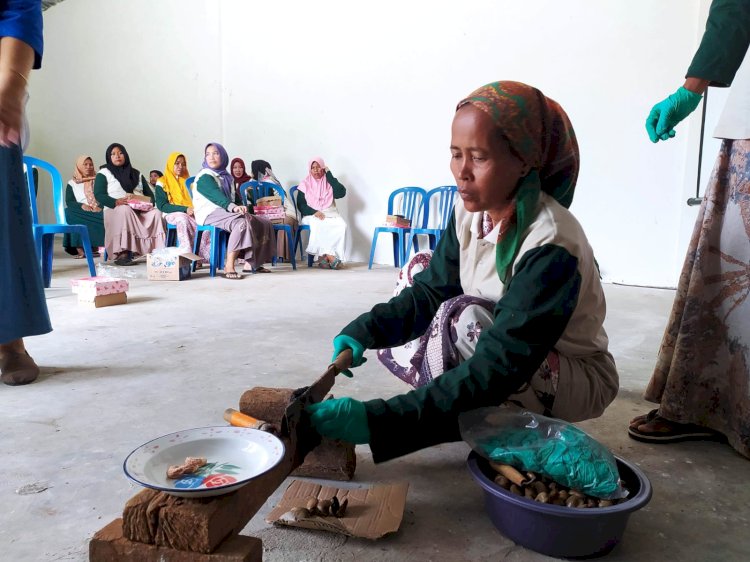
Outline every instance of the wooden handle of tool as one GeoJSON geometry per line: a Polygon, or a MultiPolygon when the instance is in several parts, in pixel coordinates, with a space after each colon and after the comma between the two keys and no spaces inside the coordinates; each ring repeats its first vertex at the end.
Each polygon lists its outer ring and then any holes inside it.
{"type": "Polygon", "coordinates": [[[329,369],[333,368],[336,375],[352,366],[353,358],[353,353],[351,349],[345,349],[339,354],[331,365],[329,365],[329,369]]]}
{"type": "Polygon", "coordinates": [[[247,427],[255,429],[265,430],[270,424],[262,420],[259,420],[232,408],[227,408],[224,413],[224,419],[231,425],[239,427],[247,427]]]}

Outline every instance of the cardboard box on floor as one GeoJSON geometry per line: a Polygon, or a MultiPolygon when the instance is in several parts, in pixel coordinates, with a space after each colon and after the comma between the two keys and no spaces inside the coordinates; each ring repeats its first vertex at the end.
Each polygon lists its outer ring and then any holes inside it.
{"type": "Polygon", "coordinates": [[[163,250],[147,254],[147,276],[149,280],[166,281],[181,281],[191,278],[192,262],[201,259],[198,255],[188,252],[179,252],[177,248],[168,248],[163,250]],[[174,250],[170,252],[167,250],[174,250]]]}
{"type": "Polygon", "coordinates": [[[95,308],[118,305],[127,303],[127,296],[125,292],[95,296],[90,299],[83,299],[79,297],[78,303],[95,308]]]}
{"type": "Polygon", "coordinates": [[[401,482],[390,484],[378,484],[363,488],[341,488],[326,486],[301,480],[293,480],[277,505],[266,518],[267,523],[328,531],[361,538],[376,539],[398,530],[402,521],[409,482],[401,482]],[[316,516],[294,521],[284,515],[296,507],[304,507],[311,497],[330,500],[335,495],[341,501],[349,499],[345,515],[341,518],[316,516]]]}

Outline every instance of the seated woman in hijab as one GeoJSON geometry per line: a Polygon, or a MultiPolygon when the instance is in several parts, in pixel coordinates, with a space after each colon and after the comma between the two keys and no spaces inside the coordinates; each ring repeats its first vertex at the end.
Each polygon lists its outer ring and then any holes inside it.
{"type": "Polygon", "coordinates": [[[232,201],[232,177],[226,169],[229,162],[227,153],[223,146],[217,143],[209,143],[204,150],[205,157],[201,171],[195,176],[194,205],[195,218],[198,224],[215,226],[229,232],[226,262],[224,266],[224,276],[228,279],[241,279],[242,275],[235,270],[236,260],[241,257],[245,260],[244,271],[248,273],[271,273],[262,264],[272,261],[274,234],[272,224],[268,220],[249,214],[246,206],[237,204],[232,201]]]}
{"type": "MultiPolygon", "coordinates": [[[[73,177],[68,183],[65,194],[65,212],[66,222],[71,225],[83,225],[87,227],[91,245],[94,250],[103,246],[105,237],[103,212],[94,195],[95,167],[91,156],[79,156],[76,162],[73,177]]],[[[63,238],[63,246],[66,252],[78,259],[85,258],[85,253],[79,235],[66,233],[63,238]]],[[[95,250],[94,257],[99,254],[95,250]]]]}
{"type": "MultiPolygon", "coordinates": [[[[285,215],[283,223],[292,227],[292,233],[296,232],[298,221],[293,203],[280,182],[273,172],[270,163],[264,160],[256,160],[251,163],[251,173],[253,178],[260,182],[265,182],[275,184],[274,191],[275,195],[280,196],[284,198],[284,209],[285,215]]],[[[286,238],[286,232],[282,231],[277,231],[277,244],[276,248],[277,256],[283,258],[285,262],[289,262],[291,258],[288,242],[286,238]]]]}
{"type": "MultiPolygon", "coordinates": [[[[192,199],[186,185],[189,174],[185,156],[178,152],[172,152],[168,158],[165,170],[154,187],[156,207],[162,212],[167,223],[175,225],[178,243],[178,247],[184,251],[192,252],[196,229],[196,222],[192,199]]],[[[210,237],[202,236],[198,253],[205,262],[210,261],[210,237]]]]}
{"type": "Polygon", "coordinates": [[[344,397],[310,405],[312,423],[323,436],[355,443],[369,443],[376,463],[440,443],[461,440],[458,418],[462,412],[512,401],[529,410],[572,422],[599,417],[618,393],[618,376],[604,328],[605,300],[593,252],[578,221],[569,210],[579,169],[579,151],[571,123],[562,108],[535,88],[516,82],[503,81],[485,85],[458,103],[452,126],[450,167],[461,195],[428,267],[414,276],[412,284],[397,296],[353,320],[334,340],[334,355],[351,348],[354,367],[362,365],[364,349],[383,349],[415,340],[414,371],[406,380],[414,389],[391,398],[360,401],[344,397]],[[476,308],[476,320],[467,324],[458,321],[462,310],[476,308]]]}
{"type": "Polygon", "coordinates": [[[318,264],[320,268],[341,269],[344,253],[347,224],[339,214],[335,204],[335,199],[344,198],[347,189],[337,180],[326,166],[322,158],[316,156],[308,164],[308,175],[298,186],[297,206],[302,216],[302,224],[310,225],[310,234],[306,252],[318,256],[318,264]]]}
{"type": "Polygon", "coordinates": [[[137,210],[129,205],[139,199],[149,199],[153,203],[154,195],[149,185],[137,169],[132,167],[128,154],[124,146],[118,143],[114,143],[108,147],[105,155],[106,165],[97,173],[94,184],[95,199],[104,207],[105,247],[109,255],[114,257],[115,264],[123,266],[133,265],[133,258],[139,255],[144,255],[156,248],[164,247],[166,235],[160,210],[153,208],[149,210],[137,210]]]}
{"type": "MultiPolygon", "coordinates": [[[[246,166],[243,159],[238,157],[231,160],[230,169],[232,177],[232,192],[230,198],[236,205],[242,205],[243,203],[241,188],[243,184],[253,179],[252,176],[247,173],[246,166]]],[[[250,200],[248,197],[248,203],[250,200]]]]}

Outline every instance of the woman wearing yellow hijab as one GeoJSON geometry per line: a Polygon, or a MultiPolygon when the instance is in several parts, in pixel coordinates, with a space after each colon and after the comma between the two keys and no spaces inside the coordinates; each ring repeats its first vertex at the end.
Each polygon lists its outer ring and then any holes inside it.
{"type": "MultiPolygon", "coordinates": [[[[185,156],[178,152],[174,152],[169,155],[164,172],[157,182],[155,188],[155,205],[163,213],[167,223],[175,225],[178,239],[178,246],[183,250],[192,252],[196,229],[192,199],[186,185],[189,175],[185,156]]],[[[210,237],[204,236],[201,240],[201,245],[198,253],[204,261],[209,261],[210,251],[210,237]]]]}

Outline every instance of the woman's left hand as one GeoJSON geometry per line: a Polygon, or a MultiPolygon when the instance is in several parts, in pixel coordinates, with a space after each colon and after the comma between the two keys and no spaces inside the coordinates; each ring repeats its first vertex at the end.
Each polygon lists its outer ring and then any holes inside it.
{"type": "Polygon", "coordinates": [[[194,216],[194,211],[193,207],[188,207],[186,211],[186,214],[189,216],[194,216]]]}
{"type": "Polygon", "coordinates": [[[240,214],[246,214],[247,212],[247,207],[240,205],[238,205],[233,208],[232,212],[240,214]]]}

